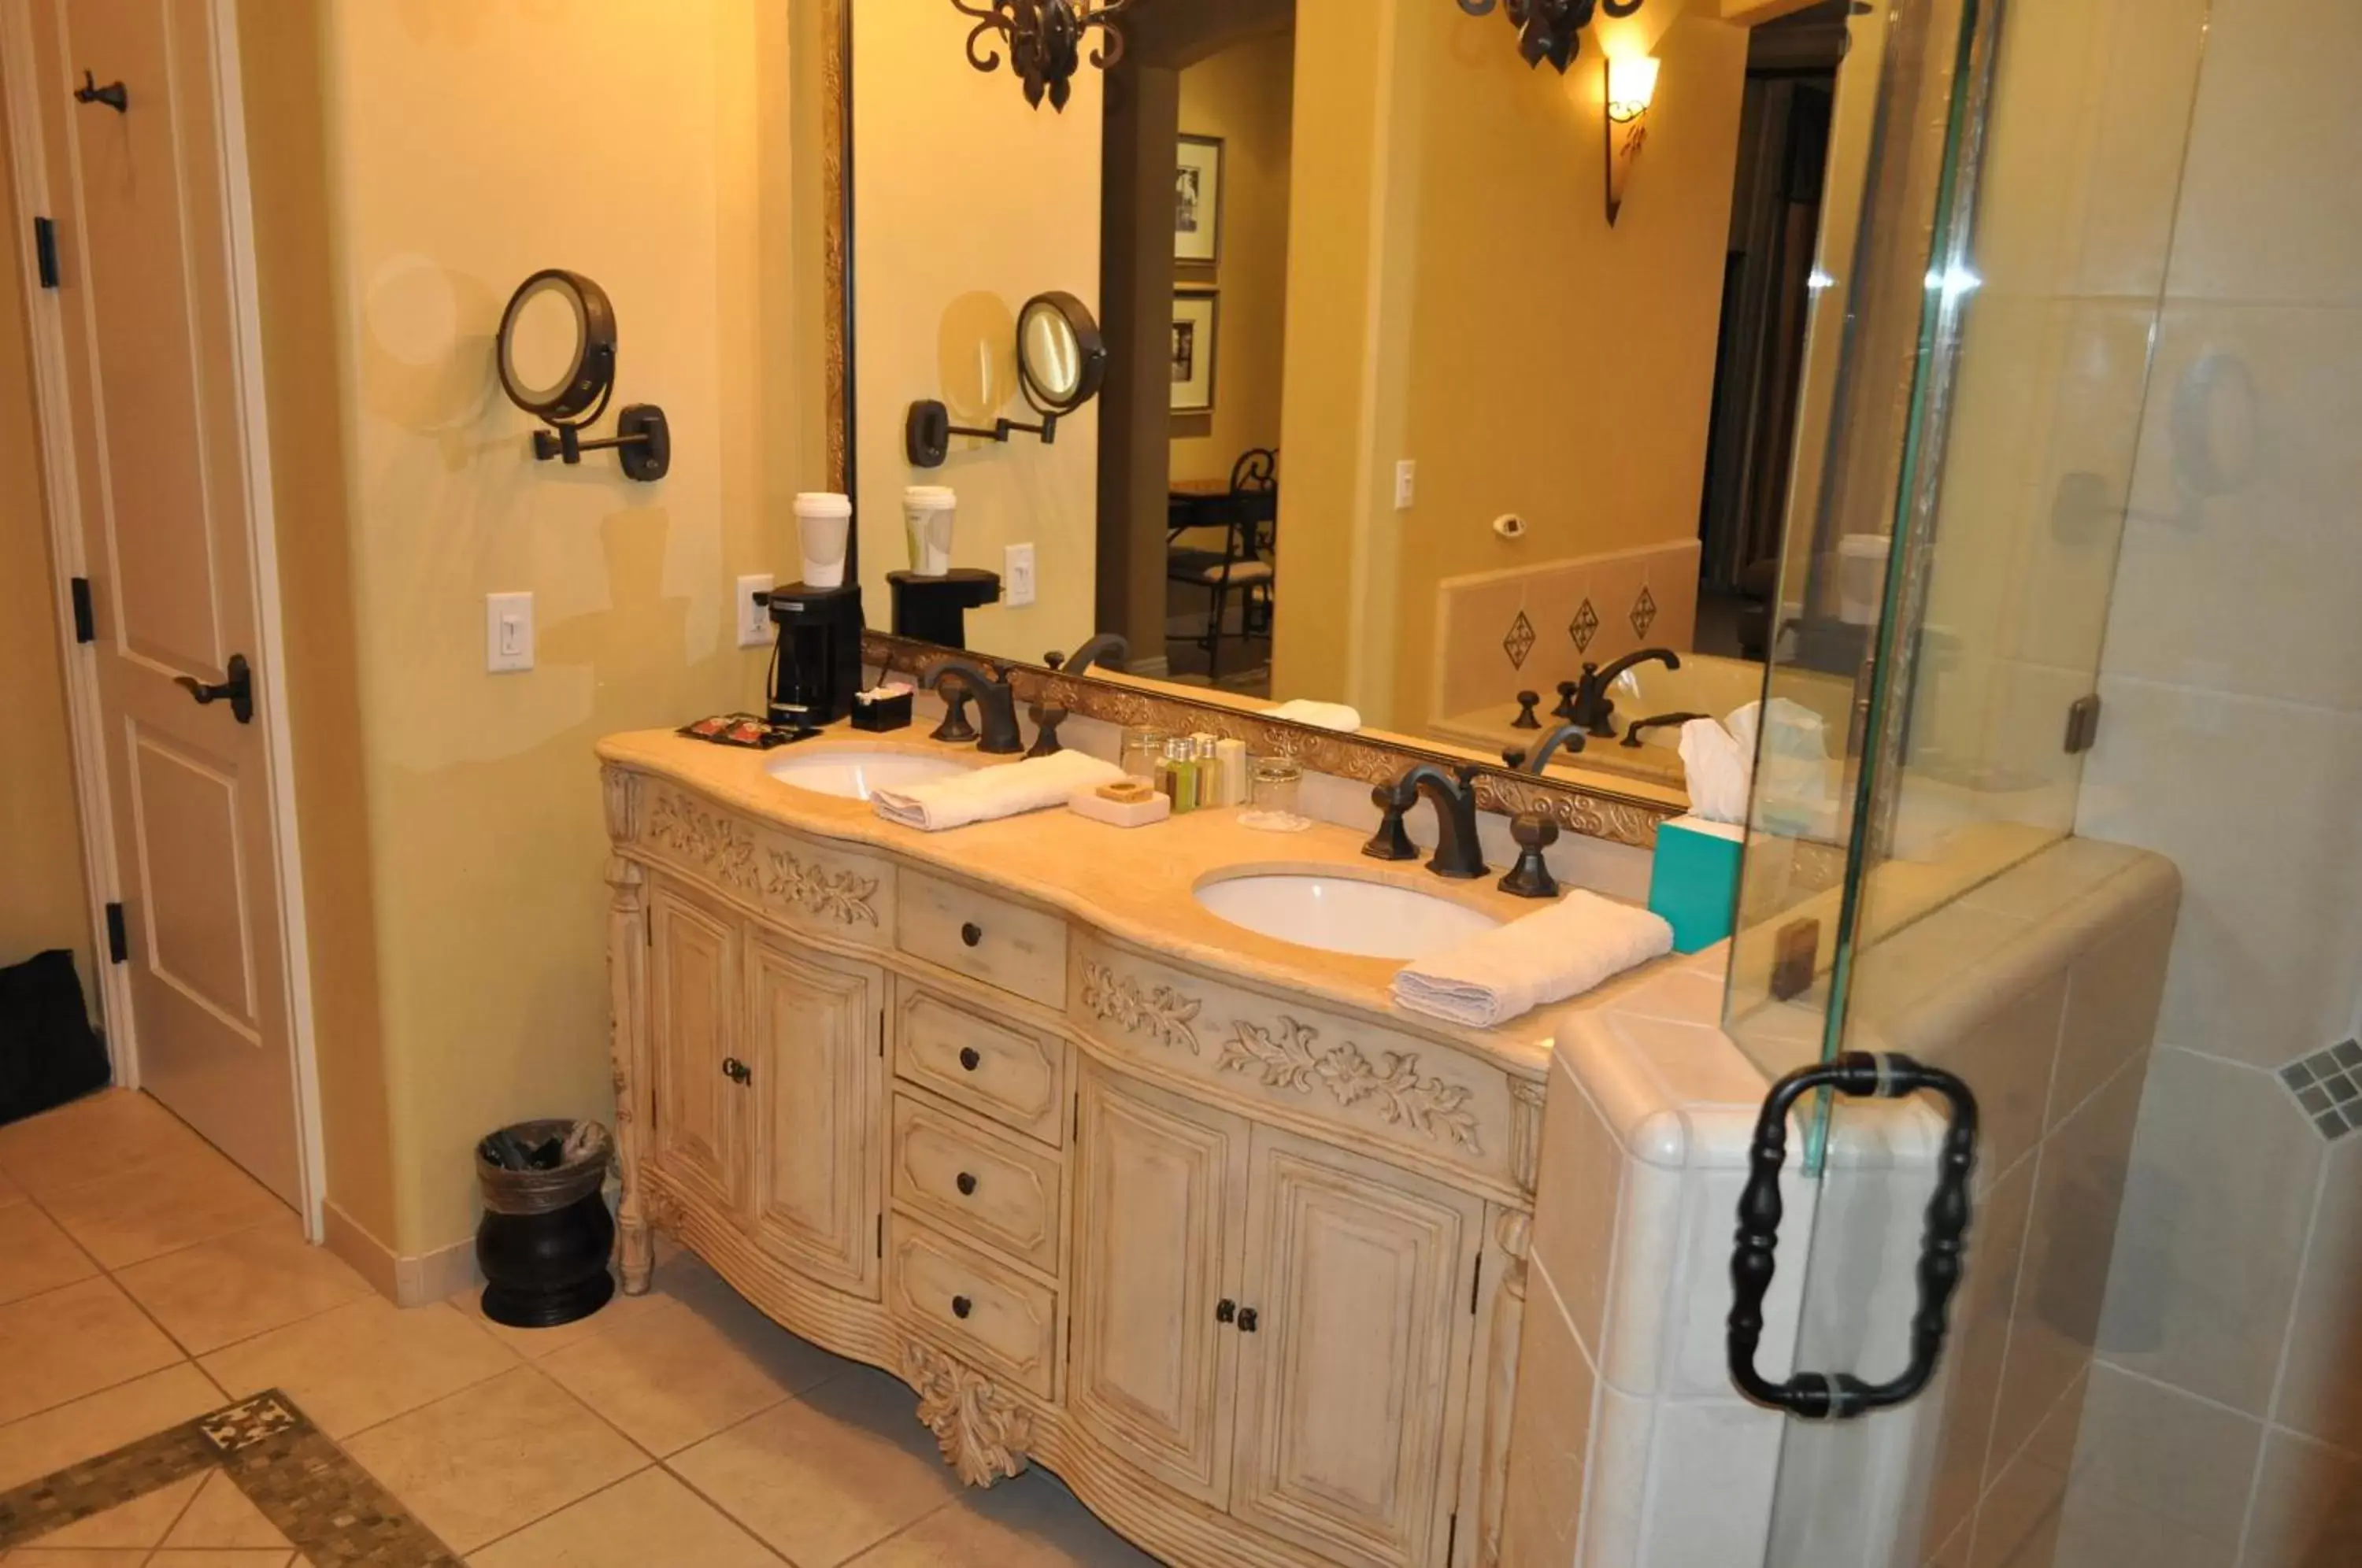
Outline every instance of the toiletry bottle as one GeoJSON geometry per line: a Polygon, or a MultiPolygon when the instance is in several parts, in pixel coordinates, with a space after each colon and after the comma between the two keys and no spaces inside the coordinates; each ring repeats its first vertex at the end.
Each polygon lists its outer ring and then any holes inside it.
{"type": "Polygon", "coordinates": [[[1164,759],[1158,773],[1158,787],[1170,800],[1174,815],[1195,810],[1197,803],[1197,774],[1187,737],[1175,736],[1167,739],[1164,759]]]}
{"type": "Polygon", "coordinates": [[[1198,802],[1201,808],[1230,804],[1223,791],[1223,780],[1216,751],[1217,740],[1211,734],[1201,733],[1194,736],[1194,757],[1198,772],[1198,802]]]}

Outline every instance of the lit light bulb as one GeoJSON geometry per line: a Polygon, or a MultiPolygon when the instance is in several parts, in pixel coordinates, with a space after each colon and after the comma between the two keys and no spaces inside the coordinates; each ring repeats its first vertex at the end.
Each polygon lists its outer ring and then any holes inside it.
{"type": "Polygon", "coordinates": [[[1654,57],[1610,58],[1607,63],[1607,113],[1612,120],[1624,124],[1637,119],[1650,108],[1661,62],[1654,57]]]}

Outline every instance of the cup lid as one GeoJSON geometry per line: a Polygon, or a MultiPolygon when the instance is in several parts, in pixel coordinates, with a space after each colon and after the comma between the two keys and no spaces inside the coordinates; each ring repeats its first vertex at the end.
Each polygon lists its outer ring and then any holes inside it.
{"type": "Polygon", "coordinates": [[[794,497],[794,510],[800,515],[816,517],[851,517],[853,508],[849,496],[833,492],[800,492],[794,497]]]}
{"type": "Polygon", "coordinates": [[[955,492],[951,487],[929,485],[913,485],[905,488],[904,498],[907,502],[920,505],[948,506],[955,504],[955,492]]]}

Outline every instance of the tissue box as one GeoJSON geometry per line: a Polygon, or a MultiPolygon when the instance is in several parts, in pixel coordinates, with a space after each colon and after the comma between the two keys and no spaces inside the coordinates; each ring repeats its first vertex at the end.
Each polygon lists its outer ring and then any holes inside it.
{"type": "Polygon", "coordinates": [[[866,693],[856,694],[853,701],[850,715],[853,729],[867,732],[881,733],[906,728],[912,720],[912,695],[906,690],[897,694],[880,699],[871,699],[866,693]]]}
{"type": "Polygon", "coordinates": [[[1744,839],[1743,827],[1688,815],[1659,825],[1648,907],[1672,925],[1674,950],[1685,954],[1697,952],[1728,937],[1733,930],[1744,839]]]}

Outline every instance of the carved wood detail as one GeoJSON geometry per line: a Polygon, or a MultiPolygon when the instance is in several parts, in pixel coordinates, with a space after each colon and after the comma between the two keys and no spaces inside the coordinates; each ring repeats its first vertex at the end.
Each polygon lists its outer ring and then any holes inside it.
{"type": "Polygon", "coordinates": [[[1431,1139],[1444,1138],[1477,1155],[1483,1153],[1475,1115],[1465,1107],[1473,1092],[1467,1088],[1418,1073],[1418,1054],[1383,1050],[1374,1063],[1353,1043],[1346,1040],[1323,1051],[1317,1049],[1318,1031],[1283,1014],[1273,1030],[1237,1020],[1232,1036],[1224,1042],[1218,1067],[1230,1071],[1258,1071],[1264,1086],[1309,1094],[1316,1085],[1325,1087],[1340,1104],[1349,1109],[1369,1106],[1385,1123],[1410,1127],[1431,1139]]]}
{"type": "Polygon", "coordinates": [[[727,815],[704,810],[677,795],[664,792],[656,796],[647,818],[646,838],[688,858],[724,884],[752,892],[759,890],[761,877],[753,837],[727,815]]]}
{"type": "Polygon", "coordinates": [[[902,1376],[919,1393],[918,1419],[933,1432],[945,1461],[968,1486],[988,1487],[1002,1478],[1014,1478],[1027,1467],[1032,1424],[1030,1411],[988,1378],[928,1345],[913,1342],[905,1346],[902,1376]]]}
{"type": "Polygon", "coordinates": [[[1192,1055],[1202,1054],[1193,1024],[1202,1007],[1201,999],[1184,996],[1173,988],[1160,985],[1145,992],[1135,979],[1118,975],[1108,966],[1090,961],[1085,965],[1081,995],[1084,1005],[1098,1019],[1114,1022],[1132,1034],[1146,1031],[1168,1048],[1186,1047],[1192,1055]]]}
{"type": "Polygon", "coordinates": [[[1513,1178],[1529,1196],[1536,1191],[1545,1092],[1545,1085],[1529,1080],[1512,1079],[1509,1086],[1512,1098],[1511,1170],[1513,1178]]]}
{"type": "Polygon", "coordinates": [[[770,849],[771,869],[764,884],[764,891],[771,897],[797,906],[811,916],[831,918],[846,926],[864,923],[876,927],[879,922],[873,900],[879,886],[876,878],[862,878],[851,870],[830,871],[817,865],[807,865],[785,850],[770,849]]]}

